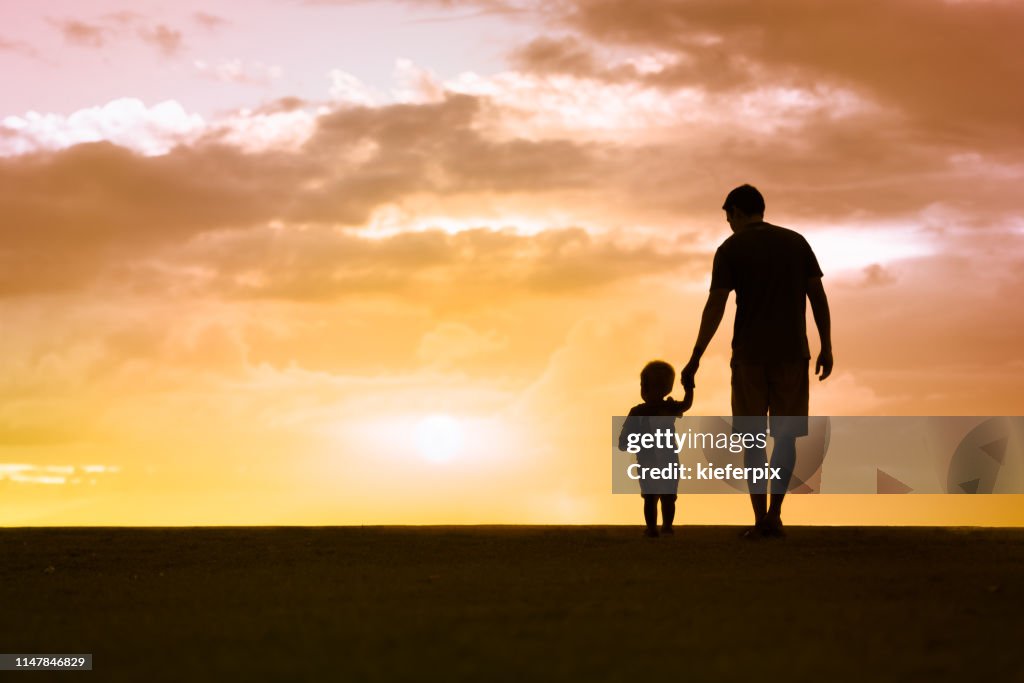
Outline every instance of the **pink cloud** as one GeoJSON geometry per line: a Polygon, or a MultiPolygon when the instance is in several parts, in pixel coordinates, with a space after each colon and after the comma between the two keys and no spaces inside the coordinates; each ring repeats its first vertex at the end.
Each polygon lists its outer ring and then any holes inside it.
{"type": "Polygon", "coordinates": [[[145,42],[155,46],[160,52],[166,56],[172,56],[179,52],[183,43],[183,36],[182,32],[168,27],[162,24],[152,27],[140,29],[139,34],[140,38],[145,42]]]}

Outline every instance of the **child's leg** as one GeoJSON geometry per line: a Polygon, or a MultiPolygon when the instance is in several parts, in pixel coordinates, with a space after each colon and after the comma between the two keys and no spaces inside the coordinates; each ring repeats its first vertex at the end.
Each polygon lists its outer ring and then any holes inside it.
{"type": "Polygon", "coordinates": [[[659,495],[655,494],[642,494],[644,501],[644,517],[648,529],[657,529],[657,507],[659,495]]]}
{"type": "Polygon", "coordinates": [[[674,519],[676,506],[677,494],[666,494],[660,496],[663,522],[664,527],[668,528],[672,527],[674,519]]]}

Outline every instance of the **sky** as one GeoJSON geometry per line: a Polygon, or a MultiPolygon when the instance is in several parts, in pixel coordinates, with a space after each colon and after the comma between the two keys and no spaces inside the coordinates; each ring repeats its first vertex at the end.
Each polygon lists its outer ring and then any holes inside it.
{"type": "MultiPolygon", "coordinates": [[[[0,33],[0,266],[0,525],[567,523],[638,523],[638,501],[611,493],[608,471],[610,419],[639,402],[638,371],[652,357],[683,366],[694,343],[715,248],[730,233],[720,206],[730,188],[752,182],[766,195],[766,220],[803,233],[817,254],[832,309],[835,372],[811,391],[811,413],[827,415],[1023,415],[1024,208],[1018,191],[1024,177],[1023,4],[994,0],[777,0],[504,0],[107,2],[42,0],[4,5],[0,33]]],[[[789,524],[1024,524],[1021,496],[792,496],[786,505],[789,524]]],[[[730,310],[697,375],[695,415],[729,415],[730,310]]],[[[750,513],[742,496],[703,496],[681,502],[682,523],[744,523],[750,513]]]]}

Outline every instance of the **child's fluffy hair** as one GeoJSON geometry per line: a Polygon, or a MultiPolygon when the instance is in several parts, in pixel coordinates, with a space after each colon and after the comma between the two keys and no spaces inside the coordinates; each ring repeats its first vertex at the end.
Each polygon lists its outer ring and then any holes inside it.
{"type": "Polygon", "coordinates": [[[646,364],[641,372],[641,380],[653,389],[659,391],[661,396],[665,396],[671,392],[674,384],[675,371],[671,364],[662,360],[655,360],[646,364]]]}

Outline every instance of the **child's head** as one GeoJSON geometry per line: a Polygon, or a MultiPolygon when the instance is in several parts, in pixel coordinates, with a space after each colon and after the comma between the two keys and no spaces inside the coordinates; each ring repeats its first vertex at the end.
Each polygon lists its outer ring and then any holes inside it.
{"type": "Polygon", "coordinates": [[[669,363],[661,360],[648,362],[641,372],[641,396],[646,401],[653,401],[661,399],[671,393],[674,383],[675,371],[669,363]]]}

